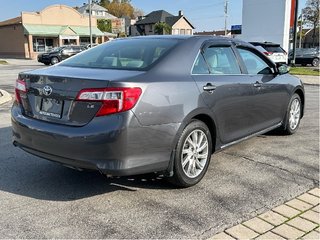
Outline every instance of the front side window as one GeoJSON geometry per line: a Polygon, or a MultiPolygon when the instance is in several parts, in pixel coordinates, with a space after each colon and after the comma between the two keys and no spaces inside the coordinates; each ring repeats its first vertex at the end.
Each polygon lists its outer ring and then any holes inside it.
{"type": "Polygon", "coordinates": [[[241,74],[240,68],[233,52],[231,48],[232,47],[221,47],[211,46],[213,47],[206,48],[204,51],[204,57],[209,68],[211,74],[218,75],[220,75],[241,74]]]}
{"type": "Polygon", "coordinates": [[[244,49],[238,48],[239,53],[247,69],[249,75],[250,74],[254,75],[259,74],[270,74],[272,73],[271,69],[267,63],[260,57],[254,53],[246,49],[244,49]]]}
{"type": "Polygon", "coordinates": [[[117,40],[100,45],[64,61],[61,65],[64,66],[77,67],[90,68],[119,69],[142,70],[148,68],[152,64],[157,61],[173,48],[181,40],[175,39],[163,39],[155,41],[147,39],[127,39],[125,40],[117,40]]]}

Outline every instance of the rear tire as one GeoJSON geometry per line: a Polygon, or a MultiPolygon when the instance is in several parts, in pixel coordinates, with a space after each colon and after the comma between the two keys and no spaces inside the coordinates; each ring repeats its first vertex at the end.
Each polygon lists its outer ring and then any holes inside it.
{"type": "Polygon", "coordinates": [[[282,128],[281,133],[285,135],[291,135],[295,133],[298,130],[300,123],[302,108],[300,96],[297,94],[293,94],[293,96],[292,96],[287,109],[286,119],[282,128]]]}
{"type": "Polygon", "coordinates": [[[174,174],[170,181],[177,186],[182,187],[189,187],[194,185],[201,181],[205,174],[209,165],[211,157],[212,149],[212,140],[211,136],[210,131],[206,124],[201,121],[197,120],[192,120],[185,128],[180,137],[177,145],[176,150],[174,161],[174,174]]]}

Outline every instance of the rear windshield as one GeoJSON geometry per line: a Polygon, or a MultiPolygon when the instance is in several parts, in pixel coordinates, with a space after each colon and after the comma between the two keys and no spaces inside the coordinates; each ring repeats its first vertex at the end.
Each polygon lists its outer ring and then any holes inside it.
{"type": "Polygon", "coordinates": [[[279,46],[266,46],[264,47],[268,52],[277,53],[284,53],[284,50],[279,46]]]}
{"type": "Polygon", "coordinates": [[[178,43],[179,39],[125,39],[121,40],[116,40],[97,46],[64,61],[60,64],[63,66],[90,68],[117,69],[138,70],[143,70],[149,67],[157,61],[178,43]]]}

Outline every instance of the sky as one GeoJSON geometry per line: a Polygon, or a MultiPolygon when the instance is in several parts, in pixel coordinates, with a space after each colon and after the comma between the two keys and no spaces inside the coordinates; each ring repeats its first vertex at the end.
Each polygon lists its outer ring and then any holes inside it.
{"type": "MultiPolygon", "coordinates": [[[[190,21],[196,29],[195,31],[203,31],[222,30],[224,27],[224,0],[132,0],[132,4],[136,7],[142,9],[146,14],[154,10],[164,9],[174,15],[177,15],[179,10],[183,10],[184,14],[190,21]]],[[[5,2],[7,3],[1,5],[0,12],[0,21],[19,16],[21,11],[39,11],[48,6],[54,4],[63,4],[71,6],[80,6],[87,0],[10,0],[5,2]]],[[[228,29],[232,25],[240,25],[242,21],[242,0],[229,0],[228,29]]],[[[299,0],[299,8],[304,7],[306,0],[299,0]]]]}

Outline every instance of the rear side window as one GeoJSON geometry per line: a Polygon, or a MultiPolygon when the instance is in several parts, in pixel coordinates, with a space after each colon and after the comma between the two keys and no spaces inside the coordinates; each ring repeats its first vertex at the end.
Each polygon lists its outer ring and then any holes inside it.
{"type": "Polygon", "coordinates": [[[213,46],[205,49],[203,54],[206,62],[209,68],[210,73],[215,75],[219,75],[226,74],[224,75],[233,74],[241,74],[241,72],[238,64],[234,54],[231,48],[232,47],[219,47],[213,46]]]}
{"type": "Polygon", "coordinates": [[[177,39],[126,39],[124,40],[117,40],[99,45],[73,57],[64,61],[61,65],[64,66],[90,68],[119,69],[142,70],[148,68],[152,64],[157,61],[181,41],[177,39]]]}
{"type": "Polygon", "coordinates": [[[254,53],[246,49],[244,49],[238,48],[239,53],[247,69],[249,75],[250,74],[254,74],[252,75],[261,74],[271,74],[272,72],[269,66],[264,60],[254,53]]]}
{"type": "Polygon", "coordinates": [[[197,58],[194,64],[193,71],[192,69],[192,74],[209,74],[209,71],[208,66],[205,61],[203,55],[200,53],[199,53],[197,58]]]}

